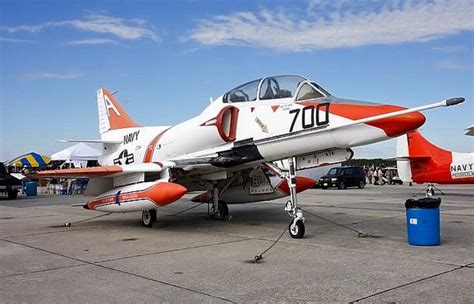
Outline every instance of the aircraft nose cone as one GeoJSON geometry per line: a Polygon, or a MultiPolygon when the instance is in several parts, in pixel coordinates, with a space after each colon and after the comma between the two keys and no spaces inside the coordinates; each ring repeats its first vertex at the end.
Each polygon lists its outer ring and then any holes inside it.
{"type": "Polygon", "coordinates": [[[405,114],[373,122],[372,125],[377,127],[382,128],[389,137],[396,137],[405,134],[410,131],[415,130],[422,126],[426,119],[424,115],[419,112],[413,112],[411,113],[405,114]]]}

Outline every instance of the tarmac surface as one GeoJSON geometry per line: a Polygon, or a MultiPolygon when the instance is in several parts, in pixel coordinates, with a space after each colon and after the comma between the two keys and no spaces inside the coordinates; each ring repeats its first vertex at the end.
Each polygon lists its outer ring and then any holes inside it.
{"type": "Polygon", "coordinates": [[[230,205],[231,221],[211,219],[207,216],[207,206],[183,200],[158,210],[158,222],[151,229],[140,226],[140,213],[106,214],[70,206],[84,203],[89,198],[81,196],[42,195],[35,197],[20,196],[16,201],[0,197],[0,303],[171,302],[307,302],[474,303],[474,186],[442,186],[441,223],[442,245],[430,247],[411,246],[406,242],[405,201],[425,186],[368,186],[364,189],[329,190],[311,189],[299,195],[301,205],[306,212],[306,236],[302,239],[292,239],[288,234],[289,217],[283,210],[286,199],[243,205],[230,205]],[[283,232],[281,239],[256,264],[254,257],[270,247],[283,232]],[[366,233],[369,237],[359,237],[357,230],[366,233]],[[67,222],[71,223],[70,227],[61,226],[67,222]]]}

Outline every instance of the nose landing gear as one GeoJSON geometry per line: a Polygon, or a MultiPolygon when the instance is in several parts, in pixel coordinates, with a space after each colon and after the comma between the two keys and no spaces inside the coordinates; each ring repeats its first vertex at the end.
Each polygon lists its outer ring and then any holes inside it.
{"type": "Polygon", "coordinates": [[[293,218],[289,225],[289,233],[292,238],[303,238],[305,231],[304,218],[302,209],[298,207],[297,195],[296,186],[296,175],[294,163],[294,159],[292,158],[288,158],[289,166],[289,176],[287,180],[289,186],[290,194],[290,199],[285,206],[285,210],[289,216],[293,218]]]}

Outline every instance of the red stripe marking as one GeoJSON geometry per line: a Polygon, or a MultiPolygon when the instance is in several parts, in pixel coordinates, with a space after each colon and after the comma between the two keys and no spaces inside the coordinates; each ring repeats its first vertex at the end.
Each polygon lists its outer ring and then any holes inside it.
{"type": "Polygon", "coordinates": [[[150,143],[147,148],[146,151],[143,163],[151,162],[154,151],[156,146],[158,142],[165,132],[169,130],[170,129],[166,129],[155,137],[150,143]]]}

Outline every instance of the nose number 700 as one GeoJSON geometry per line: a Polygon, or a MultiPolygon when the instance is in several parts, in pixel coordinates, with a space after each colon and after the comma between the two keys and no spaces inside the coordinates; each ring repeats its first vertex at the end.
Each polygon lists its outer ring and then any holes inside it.
{"type": "Polygon", "coordinates": [[[291,124],[289,132],[293,131],[300,112],[302,112],[301,119],[301,125],[303,129],[311,128],[315,126],[321,126],[329,124],[329,109],[330,103],[322,103],[315,106],[307,106],[301,109],[300,108],[294,109],[289,111],[290,114],[294,114],[293,120],[291,124]]]}

